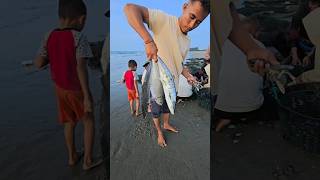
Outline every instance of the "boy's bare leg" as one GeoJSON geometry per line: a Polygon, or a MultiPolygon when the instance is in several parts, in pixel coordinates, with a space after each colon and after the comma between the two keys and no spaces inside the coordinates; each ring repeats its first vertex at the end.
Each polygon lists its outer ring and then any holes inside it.
{"type": "Polygon", "coordinates": [[[218,125],[217,125],[215,130],[217,131],[215,132],[220,132],[224,127],[231,123],[231,120],[229,119],[220,119],[218,125]]]}
{"type": "Polygon", "coordinates": [[[130,100],[129,103],[130,103],[130,107],[131,115],[135,114],[134,113],[133,104],[133,100],[130,100]]]}
{"type": "Polygon", "coordinates": [[[163,134],[161,130],[160,123],[160,122],[159,118],[153,118],[154,123],[157,131],[158,137],[157,142],[158,140],[158,144],[162,147],[168,146],[167,145],[163,136],[163,134]]]}
{"type": "Polygon", "coordinates": [[[64,124],[64,130],[65,140],[68,152],[68,158],[69,156],[68,164],[71,166],[75,165],[77,162],[79,157],[78,157],[75,146],[74,139],[74,128],[75,130],[76,123],[72,122],[68,122],[64,124]]]}
{"type": "Polygon", "coordinates": [[[94,138],[95,131],[94,122],[94,117],[93,113],[87,113],[83,120],[84,128],[84,162],[83,166],[86,167],[90,166],[92,163],[92,154],[94,138]]]}
{"type": "Polygon", "coordinates": [[[139,108],[140,104],[139,99],[136,99],[136,116],[140,115],[139,114],[139,108]]]}
{"type": "Polygon", "coordinates": [[[163,113],[162,117],[163,116],[164,125],[164,129],[177,133],[178,131],[173,127],[169,124],[169,118],[170,114],[168,113],[163,113]]]}

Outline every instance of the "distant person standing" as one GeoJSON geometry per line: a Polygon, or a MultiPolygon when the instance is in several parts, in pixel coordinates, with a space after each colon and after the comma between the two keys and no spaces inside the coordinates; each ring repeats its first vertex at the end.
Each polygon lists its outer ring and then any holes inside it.
{"type": "Polygon", "coordinates": [[[127,91],[129,103],[130,105],[131,114],[134,115],[139,116],[139,105],[140,107],[139,97],[138,82],[137,84],[138,78],[138,77],[136,73],[137,66],[137,62],[134,60],[129,60],[128,63],[128,67],[129,69],[125,72],[124,73],[122,78],[122,82],[126,84],[127,91]],[[136,104],[136,108],[134,111],[133,105],[134,101],[136,104]]]}

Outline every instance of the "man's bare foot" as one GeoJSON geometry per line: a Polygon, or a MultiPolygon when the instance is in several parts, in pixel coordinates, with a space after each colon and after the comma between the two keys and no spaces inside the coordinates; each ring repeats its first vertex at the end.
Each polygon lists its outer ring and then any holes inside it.
{"type": "Polygon", "coordinates": [[[173,132],[178,133],[178,130],[177,130],[169,124],[164,124],[164,126],[163,126],[165,130],[172,131],[173,132]]]}
{"type": "Polygon", "coordinates": [[[158,133],[158,145],[162,147],[162,148],[167,146],[167,145],[164,138],[162,133],[158,133]]]}
{"type": "Polygon", "coordinates": [[[224,127],[231,123],[231,120],[227,119],[221,119],[216,127],[215,131],[216,129],[216,132],[220,132],[224,127]]]}
{"type": "Polygon", "coordinates": [[[131,115],[134,116],[136,112],[134,109],[132,112],[131,110],[131,115]]]}

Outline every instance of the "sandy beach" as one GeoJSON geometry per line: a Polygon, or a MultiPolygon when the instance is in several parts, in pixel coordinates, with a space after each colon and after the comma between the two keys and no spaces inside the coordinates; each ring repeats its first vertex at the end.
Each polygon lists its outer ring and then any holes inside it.
{"type": "MultiPolygon", "coordinates": [[[[135,59],[138,64],[137,74],[142,73],[142,65],[146,60],[144,51],[116,51],[111,53],[110,76],[111,83],[110,84],[110,178],[113,180],[131,179],[136,180],[146,179],[155,180],[174,180],[178,179],[189,180],[203,180],[210,179],[210,111],[199,106],[196,98],[177,104],[175,115],[170,115],[170,122],[181,131],[177,134],[164,131],[164,135],[167,141],[167,147],[163,149],[157,143],[157,136],[152,119],[151,114],[147,115],[146,120],[141,117],[132,117],[130,113],[129,103],[127,99],[127,94],[125,84],[119,84],[117,81],[121,79],[122,74],[127,68],[127,63],[128,59],[135,59]]],[[[141,84],[139,84],[140,91],[141,93],[141,84]]]]}
{"type": "Polygon", "coordinates": [[[191,180],[204,180],[210,178],[210,155],[209,151],[210,145],[210,134],[209,130],[210,126],[210,112],[198,106],[197,100],[186,101],[177,105],[176,115],[170,117],[172,125],[178,128],[181,131],[177,134],[164,131],[164,135],[167,141],[168,146],[164,149],[159,147],[156,140],[156,133],[150,113],[146,119],[131,116],[125,92],[125,90],[111,89],[111,144],[110,152],[111,160],[111,180],[118,180],[127,179],[138,180],[142,179],[163,180],[174,180],[178,179],[191,180]]]}
{"type": "MultiPolygon", "coordinates": [[[[104,179],[107,170],[102,166],[89,172],[82,171],[81,162],[74,168],[67,167],[67,152],[64,142],[63,127],[58,124],[55,95],[48,69],[40,72],[32,68],[24,68],[20,62],[33,60],[39,47],[44,34],[49,30],[57,26],[57,1],[38,1],[34,0],[24,2],[10,1],[5,1],[6,7],[1,7],[0,21],[1,19],[0,28],[1,38],[3,42],[1,46],[0,53],[2,56],[0,71],[1,91],[0,96],[1,102],[0,106],[1,112],[0,132],[1,130],[0,143],[0,169],[1,167],[0,179],[24,179],[28,180],[45,179],[50,179],[54,180],[61,179],[104,179]]],[[[87,26],[84,30],[90,42],[101,40],[105,37],[106,29],[105,24],[106,20],[103,15],[106,7],[105,2],[87,2],[88,14],[87,26]]],[[[99,108],[102,86],[100,82],[101,73],[94,70],[90,70],[90,85],[94,96],[96,113],[96,140],[94,156],[99,157],[101,153],[99,125],[100,120],[99,113],[99,108]]],[[[82,124],[78,125],[76,134],[77,140],[77,147],[81,148],[82,142],[82,124]]]]}
{"type": "Polygon", "coordinates": [[[279,121],[271,122],[260,122],[258,120],[245,124],[239,124],[233,129],[226,128],[222,133],[213,133],[214,150],[213,179],[218,180],[230,180],[245,179],[276,180],[302,180],[306,179],[311,180],[318,180],[320,176],[320,156],[316,154],[312,154],[294,146],[283,139],[281,134],[279,121]],[[242,133],[238,143],[234,143],[232,137],[238,132],[242,133]]]}

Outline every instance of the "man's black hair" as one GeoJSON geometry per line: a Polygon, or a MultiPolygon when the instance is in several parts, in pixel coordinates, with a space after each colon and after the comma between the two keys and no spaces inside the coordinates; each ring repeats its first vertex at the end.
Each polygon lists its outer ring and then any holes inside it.
{"type": "Polygon", "coordinates": [[[203,8],[203,9],[209,13],[210,13],[210,0],[190,0],[191,4],[192,3],[197,1],[200,2],[203,8]]]}

